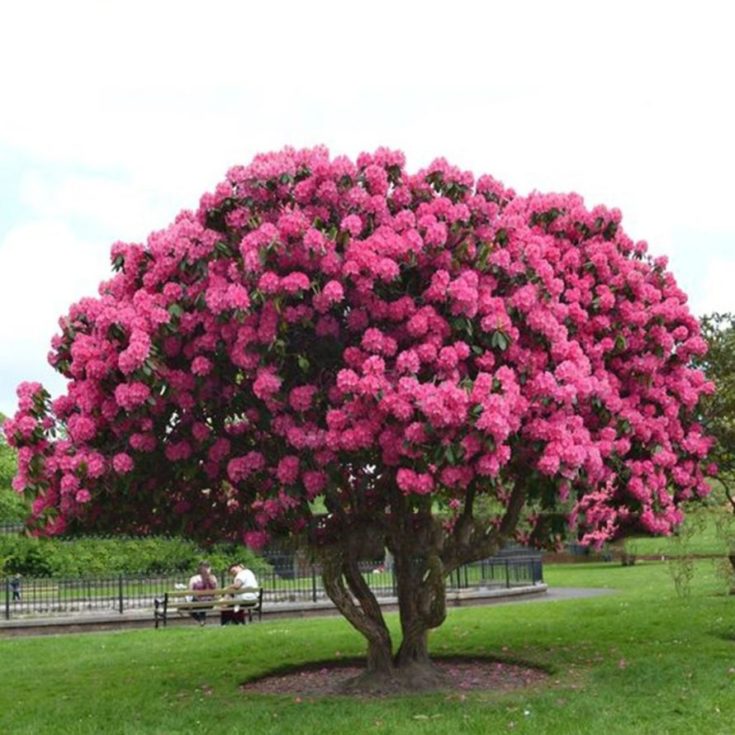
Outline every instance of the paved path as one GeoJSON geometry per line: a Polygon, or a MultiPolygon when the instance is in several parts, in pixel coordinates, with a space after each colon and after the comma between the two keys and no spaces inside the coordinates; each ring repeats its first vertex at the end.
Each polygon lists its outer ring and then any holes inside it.
{"type": "MultiPolygon", "coordinates": [[[[56,634],[137,628],[151,628],[153,624],[153,610],[139,609],[118,613],[79,613],[71,615],[12,619],[8,621],[0,620],[0,637],[56,634]]],[[[517,604],[533,602],[554,602],[593,597],[615,593],[614,589],[600,588],[549,588],[544,584],[526,588],[479,590],[465,590],[447,594],[447,607],[482,606],[504,604],[517,604]]],[[[272,603],[264,607],[263,614],[264,619],[304,617],[340,614],[329,600],[312,603],[272,603]]],[[[196,625],[195,621],[186,616],[171,616],[170,625],[196,625]]],[[[384,598],[379,601],[386,611],[397,610],[396,598],[384,598]]]]}
{"type": "Polygon", "coordinates": [[[611,588],[548,588],[546,594],[542,595],[525,597],[517,599],[499,600],[488,604],[513,604],[535,602],[553,602],[584,598],[597,597],[611,594],[615,594],[618,590],[611,588]]]}

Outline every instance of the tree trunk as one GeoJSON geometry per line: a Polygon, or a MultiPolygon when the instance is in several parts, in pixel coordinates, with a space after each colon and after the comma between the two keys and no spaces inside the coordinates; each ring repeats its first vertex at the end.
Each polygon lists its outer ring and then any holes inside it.
{"type": "Polygon", "coordinates": [[[442,685],[443,681],[431,662],[428,650],[428,633],[430,629],[440,626],[446,617],[446,584],[444,567],[439,554],[442,538],[442,530],[430,515],[419,517],[406,516],[412,532],[403,526],[391,538],[391,549],[394,559],[402,637],[401,643],[394,659],[396,669],[409,688],[416,690],[436,689],[442,685]]]}
{"type": "Polygon", "coordinates": [[[403,637],[398,651],[395,658],[396,667],[405,668],[415,666],[431,665],[428,653],[428,629],[420,623],[412,628],[404,628],[403,637]]]}
{"type": "Polygon", "coordinates": [[[349,683],[347,688],[352,689],[371,688],[369,681],[383,682],[392,679],[394,668],[392,656],[392,641],[379,604],[360,574],[355,560],[347,560],[344,549],[331,549],[327,551],[321,550],[322,568],[322,577],[326,593],[338,609],[353,627],[365,637],[367,642],[367,663],[364,688],[361,680],[349,683]]]}
{"type": "Polygon", "coordinates": [[[321,551],[322,573],[325,591],[345,618],[365,637],[367,644],[367,665],[364,674],[345,684],[344,691],[385,693],[436,690],[444,683],[437,670],[432,666],[428,653],[428,631],[442,623],[445,617],[445,582],[442,563],[437,553],[428,553],[409,536],[403,538],[402,543],[393,549],[402,635],[402,641],[394,657],[391,637],[378,602],[359,570],[355,557],[346,546],[321,551]]]}
{"type": "Polygon", "coordinates": [[[401,601],[399,608],[402,633],[402,639],[394,660],[397,673],[406,689],[414,691],[422,691],[439,689],[446,683],[439,671],[433,665],[429,656],[428,641],[429,630],[439,626],[445,617],[445,588],[443,575],[438,585],[436,579],[426,579],[416,584],[409,584],[405,580],[399,597],[401,601]]]}
{"type": "Polygon", "coordinates": [[[354,522],[339,530],[342,541],[330,547],[318,549],[322,560],[325,591],[341,613],[367,640],[367,667],[365,673],[345,686],[345,691],[368,691],[389,693],[439,690],[445,681],[431,662],[428,650],[428,632],[444,623],[446,616],[446,575],[458,566],[494,552],[515,527],[525,496],[525,486],[519,482],[513,489],[507,510],[499,527],[490,533],[485,523],[476,522],[472,516],[471,501],[466,515],[449,537],[438,519],[432,517],[431,500],[412,498],[410,503],[396,486],[389,491],[390,510],[381,526],[374,523],[370,533],[360,534],[361,527],[354,522]],[[365,551],[362,547],[369,536],[373,542],[385,543],[393,557],[402,637],[401,643],[394,657],[391,638],[378,602],[358,569],[357,561],[365,551]]]}

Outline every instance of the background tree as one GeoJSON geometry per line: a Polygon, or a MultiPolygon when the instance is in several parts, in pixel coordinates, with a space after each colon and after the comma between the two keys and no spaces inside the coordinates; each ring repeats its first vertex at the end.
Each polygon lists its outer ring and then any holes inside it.
{"type": "Polygon", "coordinates": [[[40,533],[58,534],[70,525],[109,531],[180,531],[203,539],[241,538],[256,548],[273,535],[292,535],[310,545],[321,558],[325,588],[340,611],[368,641],[368,677],[414,687],[433,683],[426,634],[445,619],[445,577],[459,565],[491,555],[508,539],[540,545],[561,543],[568,533],[597,544],[628,532],[669,533],[682,519],[679,502],[707,493],[702,467],[709,445],[694,415],[700,395],[713,388],[690,362],[707,348],[663,257],[653,260],[621,230],[618,210],[586,209],[579,195],[517,195],[488,175],[477,179],[440,159],[414,175],[405,171],[403,154],[383,149],[351,161],[318,148],[257,156],[249,167],[234,167],[195,212],[182,212],[171,226],[150,236],[146,244],[116,244],[111,251],[115,276],[100,286],[100,296],[74,305],[53,342],[52,364],[69,380],[67,393],[53,401],[39,384],[21,384],[19,411],[6,430],[19,451],[17,486],[35,496],[31,523],[40,533]],[[358,561],[388,547],[395,561],[402,639],[396,651],[379,606],[358,570],[358,561]]]}
{"type": "MultiPolygon", "coordinates": [[[[703,397],[701,404],[704,425],[715,441],[711,451],[711,459],[718,465],[718,479],[723,489],[731,510],[735,515],[735,315],[729,314],[712,313],[701,318],[702,333],[709,346],[708,352],[694,363],[704,370],[707,376],[716,386],[716,392],[703,397]]],[[[730,561],[735,572],[735,536],[732,519],[720,524],[731,546],[730,561]]]]}
{"type": "MultiPolygon", "coordinates": [[[[24,520],[29,512],[29,507],[22,496],[15,492],[11,488],[12,481],[17,471],[16,451],[9,446],[5,439],[4,433],[0,430],[0,522],[18,522],[24,520]]],[[[6,419],[5,415],[0,412],[0,428],[6,419]]]]}
{"type": "Polygon", "coordinates": [[[712,313],[701,318],[702,335],[708,344],[708,353],[695,361],[697,366],[704,370],[709,380],[715,384],[716,392],[704,396],[701,405],[703,423],[715,441],[710,451],[711,459],[718,464],[718,478],[735,513],[735,315],[712,313]]]}

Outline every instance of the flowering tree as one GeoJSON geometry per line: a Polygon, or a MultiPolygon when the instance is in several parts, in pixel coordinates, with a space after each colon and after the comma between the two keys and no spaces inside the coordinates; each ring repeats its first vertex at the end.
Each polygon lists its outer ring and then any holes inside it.
{"type": "Polygon", "coordinates": [[[598,544],[630,531],[668,534],[682,519],[678,503],[707,493],[703,468],[709,443],[695,420],[694,407],[711,386],[690,363],[707,348],[663,257],[653,260],[621,230],[618,210],[586,209],[579,195],[518,195],[488,175],[476,179],[440,159],[413,175],[405,171],[403,154],[383,149],[351,161],[320,148],[257,156],[248,167],[235,167],[196,212],[182,212],[167,229],[151,234],[146,244],[116,244],[112,250],[113,277],[101,285],[99,298],[81,300],[63,320],[49,360],[69,380],[67,393],[53,401],[38,383],[19,387],[20,409],[6,430],[20,457],[15,487],[35,495],[31,524],[41,533],[60,533],[70,524],[108,531],[181,532],[204,539],[239,538],[258,548],[273,534],[297,535],[320,553],[326,590],[340,611],[368,640],[368,672],[416,681],[430,670],[426,634],[445,618],[445,578],[456,566],[491,555],[509,538],[538,545],[559,544],[570,531],[584,542],[598,544]],[[357,561],[387,546],[395,560],[402,638],[396,653],[378,604],[358,571],[357,561]]]}

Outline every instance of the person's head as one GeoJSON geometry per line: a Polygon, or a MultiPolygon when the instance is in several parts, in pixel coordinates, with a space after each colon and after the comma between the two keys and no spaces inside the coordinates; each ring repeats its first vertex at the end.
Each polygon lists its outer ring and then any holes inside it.
{"type": "Polygon", "coordinates": [[[233,563],[229,568],[229,572],[233,577],[237,575],[238,573],[244,569],[243,565],[239,563],[233,563]]]}
{"type": "Polygon", "coordinates": [[[211,572],[211,566],[208,561],[203,560],[198,563],[198,572],[202,575],[208,576],[211,572]]]}

